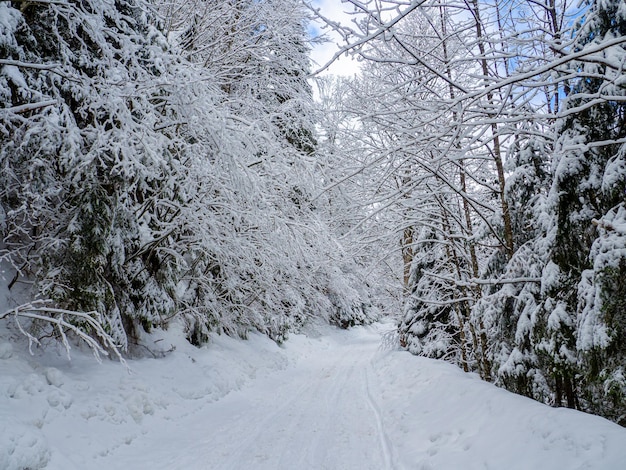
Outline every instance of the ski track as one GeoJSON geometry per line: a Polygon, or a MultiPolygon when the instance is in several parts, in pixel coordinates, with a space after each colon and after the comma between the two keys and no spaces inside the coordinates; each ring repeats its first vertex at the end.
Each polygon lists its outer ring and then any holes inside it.
{"type": "Polygon", "coordinates": [[[391,441],[384,428],[384,424],[380,408],[377,403],[372,394],[370,384],[370,373],[371,365],[368,364],[367,368],[363,370],[364,381],[365,385],[367,401],[371,408],[375,418],[380,441],[381,448],[385,458],[385,468],[395,470],[399,468],[395,462],[396,461],[391,441]]]}
{"type": "Polygon", "coordinates": [[[372,385],[372,360],[378,348],[379,339],[373,336],[371,341],[358,340],[331,344],[324,354],[301,358],[292,366],[258,379],[248,387],[230,394],[216,402],[203,405],[193,414],[173,424],[166,435],[158,436],[159,429],[147,433],[135,441],[131,448],[119,449],[106,456],[120,468],[140,468],[149,454],[155,459],[149,468],[168,470],[174,468],[236,470],[242,469],[273,470],[301,468],[325,470],[390,470],[395,468],[391,442],[387,435],[372,385]],[[191,428],[197,438],[192,442],[177,439],[177,435],[188,436],[191,428]],[[134,460],[140,455],[143,460],[134,460]],[[145,446],[145,452],[138,447],[145,446]]]}

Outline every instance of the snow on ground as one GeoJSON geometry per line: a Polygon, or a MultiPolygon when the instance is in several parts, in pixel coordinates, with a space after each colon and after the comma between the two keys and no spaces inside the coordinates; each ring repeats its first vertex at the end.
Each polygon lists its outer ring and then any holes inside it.
{"type": "Polygon", "coordinates": [[[311,327],[308,335],[294,335],[282,348],[260,335],[252,335],[247,342],[215,335],[207,347],[199,349],[185,343],[176,327],[161,336],[151,338],[153,349],[168,350],[173,343],[177,348],[162,358],[129,361],[132,373],[111,360],[98,365],[88,353],[75,347],[71,361],[54,348],[30,356],[24,341],[6,323],[0,326],[0,470],[28,469],[82,470],[122,468],[126,470],[287,469],[375,470],[394,469],[615,469],[626,469],[626,430],[601,418],[565,409],[553,409],[495,387],[448,364],[420,358],[401,351],[380,349],[380,332],[392,326],[382,324],[345,331],[323,326],[311,327]]]}

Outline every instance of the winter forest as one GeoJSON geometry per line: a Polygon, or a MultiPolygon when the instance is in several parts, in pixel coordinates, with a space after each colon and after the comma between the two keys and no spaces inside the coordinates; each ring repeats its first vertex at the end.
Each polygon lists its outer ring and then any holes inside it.
{"type": "Polygon", "coordinates": [[[282,344],[314,318],[346,329],[391,316],[397,328],[387,339],[416,355],[446,361],[512,392],[552,405],[579,409],[626,426],[626,3],[622,0],[345,0],[348,22],[330,17],[311,0],[13,0],[0,3],[0,282],[23,301],[0,314],[1,322],[16,325],[26,343],[58,341],[67,346],[83,342],[97,354],[131,358],[144,354],[142,335],[180,323],[190,344],[202,346],[213,332],[243,339],[257,331],[282,344]],[[337,42],[335,59],[351,57],[359,63],[359,73],[347,78],[324,73],[329,64],[312,63],[310,49],[325,41],[337,42]]]}

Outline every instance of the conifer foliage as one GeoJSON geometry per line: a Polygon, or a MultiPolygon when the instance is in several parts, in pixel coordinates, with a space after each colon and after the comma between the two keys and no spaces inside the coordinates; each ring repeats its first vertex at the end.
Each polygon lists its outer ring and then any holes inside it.
{"type": "MultiPolygon", "coordinates": [[[[565,106],[565,110],[577,110],[557,123],[559,135],[555,175],[552,191],[555,201],[556,230],[552,260],[560,272],[559,283],[550,292],[550,297],[562,307],[571,321],[558,325],[570,347],[578,351],[576,366],[562,381],[571,380],[572,386],[563,385],[568,406],[580,406],[603,414],[626,425],[626,379],[624,368],[626,352],[622,341],[626,326],[625,306],[626,296],[626,235],[624,228],[626,205],[626,95],[623,84],[626,49],[622,44],[609,47],[576,63],[582,78],[576,82],[565,106]]],[[[584,51],[626,36],[626,11],[622,1],[598,1],[591,5],[588,19],[580,28],[576,50],[584,51]]]]}
{"type": "Polygon", "coordinates": [[[158,108],[160,84],[171,80],[165,42],[138,5],[127,2],[95,2],[23,4],[21,11],[3,2],[3,51],[2,87],[4,100],[1,154],[2,168],[2,204],[5,215],[3,259],[10,261],[21,275],[35,282],[35,292],[67,309],[102,312],[109,330],[122,346],[126,346],[126,331],[135,327],[134,323],[157,324],[173,312],[172,279],[158,253],[143,249],[169,219],[162,211],[155,210],[151,219],[141,216],[144,207],[152,203],[158,207],[165,197],[175,198],[177,189],[168,180],[176,176],[182,163],[175,142],[156,130],[162,118],[158,108]]]}

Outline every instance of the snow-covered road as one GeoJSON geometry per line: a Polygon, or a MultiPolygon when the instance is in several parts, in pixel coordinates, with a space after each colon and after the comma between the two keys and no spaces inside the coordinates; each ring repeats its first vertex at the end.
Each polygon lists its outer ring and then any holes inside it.
{"type": "Polygon", "coordinates": [[[281,469],[380,470],[395,468],[389,439],[382,424],[379,397],[374,396],[370,383],[373,379],[372,360],[378,350],[379,340],[378,335],[359,336],[358,340],[348,340],[343,343],[332,341],[320,342],[324,347],[315,354],[300,357],[294,366],[256,379],[250,387],[234,392],[163,429],[151,431],[128,448],[111,456],[111,460],[119,464],[123,461],[123,468],[138,468],[149,457],[151,469],[222,469],[226,470],[257,469],[277,470],[281,469]]]}
{"type": "Polygon", "coordinates": [[[197,349],[184,342],[175,330],[150,341],[167,349],[176,343],[176,350],[159,359],[132,360],[133,375],[111,361],[98,366],[85,354],[76,350],[71,362],[48,351],[33,358],[0,338],[0,376],[4,381],[0,396],[0,416],[5,417],[6,427],[0,430],[0,469],[14,470],[45,468],[52,470],[283,470],[384,470],[391,469],[406,470],[562,470],[623,470],[626,466],[626,430],[603,419],[570,410],[551,408],[509,393],[445,363],[412,356],[404,351],[380,349],[381,332],[392,327],[384,324],[344,331],[322,326],[306,335],[295,335],[281,348],[258,334],[245,341],[215,335],[207,348],[197,349]]]}

